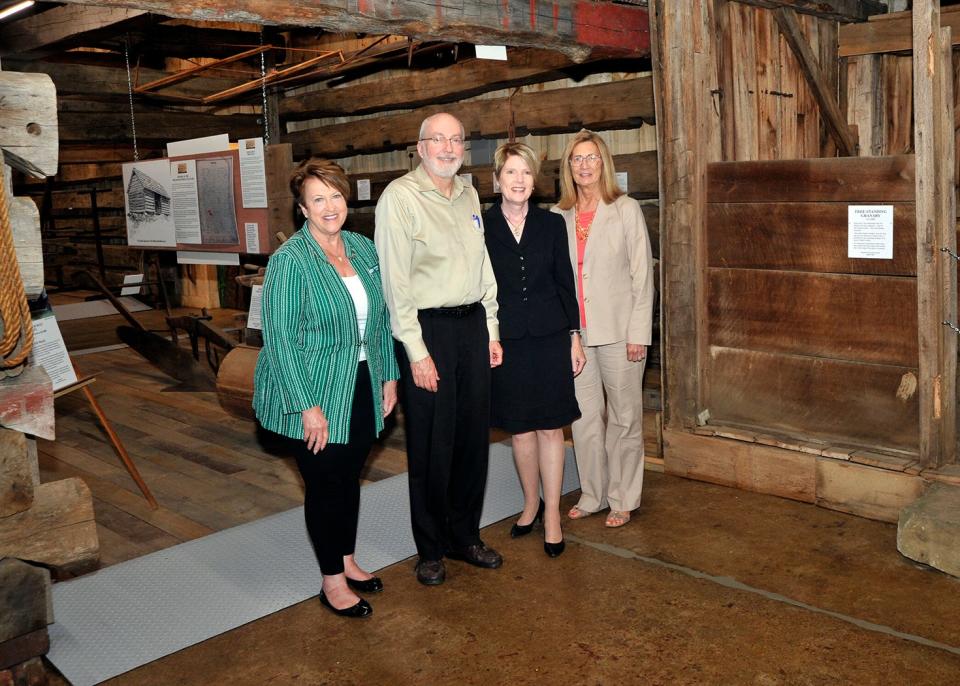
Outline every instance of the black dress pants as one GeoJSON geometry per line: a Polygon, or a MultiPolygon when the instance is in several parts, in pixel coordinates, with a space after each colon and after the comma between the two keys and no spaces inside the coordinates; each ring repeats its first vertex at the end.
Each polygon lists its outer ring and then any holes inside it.
{"type": "Polygon", "coordinates": [[[459,549],[480,542],[479,525],[487,474],[489,442],[490,386],[489,341],[484,308],[477,304],[464,315],[462,307],[420,311],[418,316],[424,340],[440,376],[436,394],[419,388],[413,383],[408,360],[402,365],[412,527],[418,554],[425,560],[440,560],[449,548],[459,549]]]}
{"type": "Polygon", "coordinates": [[[375,438],[375,428],[371,382],[366,361],[359,363],[350,420],[349,442],[345,444],[329,444],[317,454],[312,453],[304,440],[291,441],[297,464],[305,485],[305,497],[304,510],[307,530],[323,575],[332,575],[344,573],[343,557],[354,553],[355,547],[360,498],[359,476],[375,438]]]}

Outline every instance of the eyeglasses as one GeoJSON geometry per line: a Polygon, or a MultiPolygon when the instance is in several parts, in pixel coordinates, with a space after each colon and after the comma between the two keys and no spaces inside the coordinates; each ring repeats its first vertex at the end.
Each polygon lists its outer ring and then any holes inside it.
{"type": "Polygon", "coordinates": [[[590,166],[594,166],[601,160],[601,156],[594,153],[586,155],[575,155],[570,158],[570,166],[578,166],[586,162],[590,166]]]}
{"type": "Polygon", "coordinates": [[[448,138],[441,134],[437,134],[432,136],[419,139],[421,141],[429,141],[439,146],[443,146],[449,141],[453,147],[462,147],[465,143],[464,137],[459,136],[455,136],[448,138]]]}

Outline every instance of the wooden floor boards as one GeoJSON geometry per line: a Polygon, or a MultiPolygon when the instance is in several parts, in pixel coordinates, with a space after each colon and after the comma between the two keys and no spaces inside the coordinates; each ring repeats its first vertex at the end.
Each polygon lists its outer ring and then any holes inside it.
{"type": "MultiPolygon", "coordinates": [[[[221,409],[215,393],[169,391],[176,383],[129,348],[77,354],[75,360],[83,375],[96,375],[96,382],[90,386],[161,508],[151,509],[120,461],[81,392],[56,399],[56,441],[37,441],[42,481],[51,481],[75,476],[83,479],[92,491],[104,567],[301,505],[304,490],[294,460],[262,445],[253,422],[233,417],[221,409]]],[[[406,471],[406,455],[400,414],[374,447],[361,475],[363,483],[375,482],[406,471]]],[[[108,346],[118,343],[115,327],[126,322],[115,316],[65,322],[62,331],[69,350],[76,351],[89,345],[108,346]]],[[[646,411],[645,428],[648,458],[659,454],[653,411],[646,411]]],[[[157,311],[134,314],[150,328],[161,329],[163,319],[157,311]]],[[[233,320],[234,311],[214,311],[214,320],[222,327],[233,320]]],[[[493,430],[490,441],[509,441],[509,435],[493,430]]]]}

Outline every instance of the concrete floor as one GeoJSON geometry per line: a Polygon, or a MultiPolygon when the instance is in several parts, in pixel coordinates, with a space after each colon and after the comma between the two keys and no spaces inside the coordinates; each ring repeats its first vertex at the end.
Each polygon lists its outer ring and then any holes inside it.
{"type": "Polygon", "coordinates": [[[605,529],[602,515],[566,524],[567,552],[555,561],[544,556],[540,529],[524,539],[510,540],[506,521],[485,530],[485,541],[502,552],[506,562],[500,570],[480,570],[451,560],[446,584],[430,589],[415,583],[410,559],[381,571],[387,591],[370,598],[376,613],[367,621],[337,619],[313,599],[143,667],[109,682],[116,685],[169,686],[176,684],[641,684],[960,684],[960,581],[902,558],[895,548],[896,527],[780,499],[648,472],[644,504],[624,529],[605,529]]]}

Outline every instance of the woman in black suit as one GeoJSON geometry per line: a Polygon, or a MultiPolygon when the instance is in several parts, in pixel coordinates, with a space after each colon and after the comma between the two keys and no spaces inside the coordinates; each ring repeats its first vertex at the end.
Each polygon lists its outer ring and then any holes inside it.
{"type": "Polygon", "coordinates": [[[502,144],[494,154],[495,175],[500,187],[501,200],[484,213],[485,240],[498,285],[498,315],[504,364],[492,370],[492,425],[513,434],[512,448],[525,499],[523,512],[510,531],[513,538],[530,533],[537,518],[544,521],[544,551],[553,558],[563,553],[564,547],[559,508],[564,462],[563,427],[580,417],[573,380],[586,362],[579,334],[579,314],[564,222],[559,216],[529,203],[540,165],[532,149],[521,143],[502,144]],[[538,498],[542,483],[543,499],[538,498]]]}

